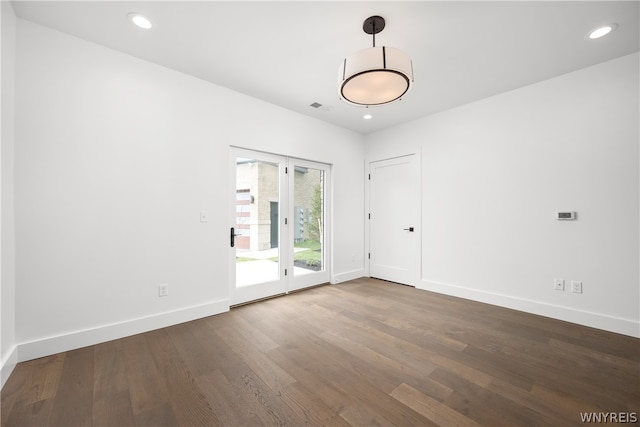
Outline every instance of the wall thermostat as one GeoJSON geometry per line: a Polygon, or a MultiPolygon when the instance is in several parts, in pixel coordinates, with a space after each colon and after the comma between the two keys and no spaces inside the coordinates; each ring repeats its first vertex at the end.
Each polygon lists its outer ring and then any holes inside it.
{"type": "Polygon", "coordinates": [[[577,213],[574,211],[564,211],[562,212],[557,212],[556,220],[576,220],[577,218],[577,213]]]}

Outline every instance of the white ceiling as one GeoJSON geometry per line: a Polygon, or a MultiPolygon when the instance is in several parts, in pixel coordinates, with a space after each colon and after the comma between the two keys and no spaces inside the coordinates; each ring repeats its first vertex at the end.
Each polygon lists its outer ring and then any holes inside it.
{"type": "Polygon", "coordinates": [[[500,93],[638,51],[640,40],[638,1],[533,1],[464,2],[456,1],[256,1],[137,1],[33,1],[17,0],[13,4],[17,16],[194,76],[266,101],[364,134],[500,93]],[[345,104],[338,99],[336,87],[339,63],[349,54],[371,46],[371,37],[362,31],[362,23],[369,16],[378,14],[386,18],[386,27],[376,38],[376,45],[400,48],[412,57],[416,84],[402,101],[369,109],[374,119],[363,120],[364,108],[345,104]],[[586,32],[600,25],[614,22],[619,25],[617,31],[599,40],[585,40],[586,32]],[[134,27],[127,18],[129,11],[147,15],[154,25],[149,31],[134,27]],[[319,110],[309,106],[314,101],[324,105],[319,110]]]}

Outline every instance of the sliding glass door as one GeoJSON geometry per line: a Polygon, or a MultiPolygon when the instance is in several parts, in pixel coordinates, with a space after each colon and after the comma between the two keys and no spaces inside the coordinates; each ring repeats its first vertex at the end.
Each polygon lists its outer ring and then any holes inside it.
{"type": "Polygon", "coordinates": [[[232,147],[231,154],[232,178],[231,203],[233,207],[230,230],[231,262],[231,301],[233,305],[281,294],[328,282],[329,278],[327,242],[330,170],[328,165],[232,147]]]}

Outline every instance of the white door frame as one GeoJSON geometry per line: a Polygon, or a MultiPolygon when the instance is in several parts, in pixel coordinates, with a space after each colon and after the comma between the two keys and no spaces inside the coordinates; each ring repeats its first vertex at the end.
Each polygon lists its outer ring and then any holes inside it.
{"type": "Polygon", "coordinates": [[[370,219],[371,209],[371,188],[372,182],[371,177],[373,164],[380,162],[395,160],[413,156],[413,174],[415,178],[413,185],[416,194],[415,201],[416,214],[415,223],[415,239],[413,239],[412,247],[409,253],[413,257],[411,261],[413,266],[410,279],[404,284],[412,286],[418,286],[421,276],[422,220],[421,210],[422,212],[421,184],[420,151],[379,159],[367,159],[365,195],[366,206],[365,219],[365,245],[367,252],[365,255],[365,262],[367,275],[371,278],[371,253],[373,249],[371,240],[372,222],[370,219]]]}
{"type": "MultiPolygon", "coordinates": [[[[279,276],[277,280],[239,288],[236,285],[236,253],[235,248],[230,248],[228,261],[229,271],[229,287],[230,305],[235,305],[283,294],[329,282],[332,270],[332,200],[331,165],[291,157],[231,146],[229,155],[230,175],[228,199],[230,203],[229,216],[229,234],[236,223],[236,205],[230,201],[236,199],[236,157],[252,158],[278,163],[280,168],[279,178],[279,231],[280,235],[279,268],[279,276]],[[293,259],[294,237],[293,229],[294,223],[294,205],[293,201],[295,173],[295,166],[318,169],[324,171],[324,203],[323,270],[303,275],[296,275],[294,271],[293,259]]],[[[229,242],[232,236],[228,236],[229,242]]]]}

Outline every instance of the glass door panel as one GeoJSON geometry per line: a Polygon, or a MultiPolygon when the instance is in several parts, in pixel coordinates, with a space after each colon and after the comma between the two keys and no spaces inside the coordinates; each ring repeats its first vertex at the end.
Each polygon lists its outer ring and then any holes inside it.
{"type": "Polygon", "coordinates": [[[272,162],[236,157],[236,236],[235,240],[236,256],[236,287],[243,287],[279,279],[279,226],[278,222],[279,214],[279,165],[272,162]]]}
{"type": "Polygon", "coordinates": [[[329,165],[293,159],[293,174],[289,175],[290,188],[292,188],[292,227],[291,236],[293,251],[293,283],[288,287],[293,290],[328,282],[329,276],[327,267],[326,222],[326,214],[328,202],[328,189],[329,165]]]}
{"type": "Polygon", "coordinates": [[[233,166],[235,170],[234,209],[235,210],[233,235],[235,284],[232,289],[232,304],[237,304],[286,292],[281,248],[285,231],[281,219],[283,210],[282,195],[287,182],[284,178],[285,159],[275,156],[235,149],[232,155],[233,166]]]}

